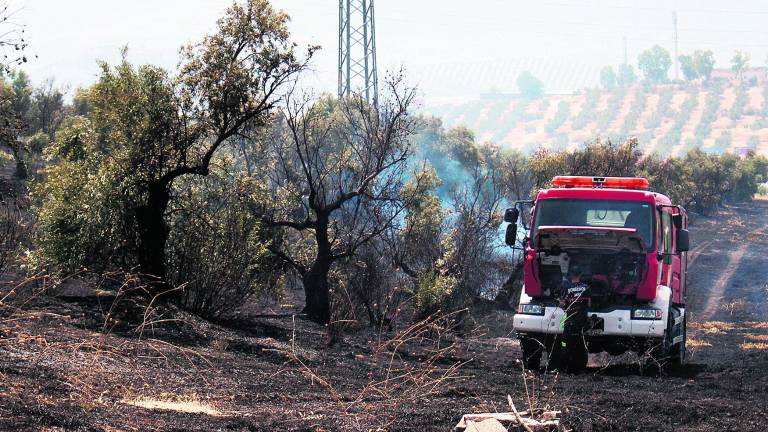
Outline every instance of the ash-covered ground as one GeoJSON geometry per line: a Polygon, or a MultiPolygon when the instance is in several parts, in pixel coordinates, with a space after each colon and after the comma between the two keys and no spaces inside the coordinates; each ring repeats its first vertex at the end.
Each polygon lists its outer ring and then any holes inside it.
{"type": "Polygon", "coordinates": [[[768,425],[768,203],[759,202],[725,208],[716,217],[697,219],[691,229],[694,248],[689,269],[689,365],[663,372],[641,368],[635,357],[592,356],[588,373],[575,375],[521,371],[519,347],[511,332],[511,311],[474,311],[479,327],[461,336],[443,331],[438,321],[386,331],[364,330],[345,335],[345,342],[328,349],[324,328],[293,316],[251,317],[214,324],[173,309],[157,309],[143,320],[143,305],[124,300],[113,308],[114,296],[85,288],[78,295],[49,293],[28,298],[22,304],[6,299],[0,317],[0,430],[166,431],[263,430],[287,431],[450,430],[464,413],[508,410],[505,398],[510,394],[520,408],[534,406],[562,410],[563,425],[569,430],[657,431],[764,431],[768,425]]]}

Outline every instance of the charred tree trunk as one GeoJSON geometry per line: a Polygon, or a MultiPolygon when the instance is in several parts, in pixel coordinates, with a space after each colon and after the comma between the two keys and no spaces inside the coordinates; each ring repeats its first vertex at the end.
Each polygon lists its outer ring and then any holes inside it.
{"type": "Polygon", "coordinates": [[[309,270],[307,271],[302,280],[305,292],[305,306],[303,312],[307,314],[310,319],[319,323],[327,324],[330,320],[330,308],[328,275],[333,261],[333,256],[330,243],[328,237],[328,225],[329,223],[327,215],[319,215],[315,228],[315,232],[317,247],[317,254],[314,262],[309,270]]]}
{"type": "Polygon", "coordinates": [[[139,270],[151,280],[151,294],[158,294],[168,289],[165,280],[166,273],[165,262],[165,249],[168,236],[168,228],[164,218],[170,198],[169,192],[164,184],[152,184],[149,188],[147,203],[136,208],[136,217],[138,232],[138,256],[139,270]]]}
{"type": "Polygon", "coordinates": [[[15,175],[18,179],[23,180],[28,180],[28,171],[26,163],[23,158],[24,149],[19,141],[11,145],[12,154],[16,163],[15,171],[15,175]]]}
{"type": "Polygon", "coordinates": [[[509,302],[516,302],[517,298],[518,290],[521,286],[521,282],[523,269],[523,261],[521,260],[516,263],[514,269],[506,282],[501,288],[494,301],[502,309],[516,308],[517,304],[512,304],[509,302]]]}

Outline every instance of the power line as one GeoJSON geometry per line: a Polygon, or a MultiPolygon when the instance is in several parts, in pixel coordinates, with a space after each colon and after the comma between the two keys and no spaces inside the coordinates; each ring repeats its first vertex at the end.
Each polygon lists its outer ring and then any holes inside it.
{"type": "MultiPolygon", "coordinates": [[[[626,27],[613,27],[618,31],[609,33],[580,30],[576,32],[557,32],[537,30],[522,30],[526,34],[566,37],[579,37],[591,39],[598,39],[603,41],[613,38],[619,39],[619,31],[626,31],[626,27]]],[[[492,28],[499,28],[510,30],[509,23],[537,24],[538,23],[552,25],[572,25],[576,27],[586,27],[582,23],[574,22],[559,22],[547,21],[506,19],[505,22],[497,22],[478,19],[473,20],[467,17],[462,17],[463,23],[473,23],[482,24],[485,29],[492,28]]],[[[679,41],[688,45],[702,46],[725,47],[736,49],[741,48],[768,48],[768,43],[725,43],[721,41],[710,41],[698,39],[687,41],[683,39],[679,41]]],[[[388,22],[410,23],[423,25],[423,21],[417,18],[391,17],[379,17],[379,21],[388,22]]],[[[675,38],[627,37],[631,41],[658,43],[673,43],[675,38]]],[[[680,28],[678,32],[698,31],[711,33],[720,31],[731,32],[731,30],[699,29],[680,28]]],[[[658,30],[663,31],[673,31],[674,27],[640,27],[635,30],[646,31],[658,30]]],[[[430,26],[437,26],[451,29],[455,29],[455,25],[449,22],[432,22],[430,26]]],[[[590,23],[589,25],[602,28],[607,27],[590,23]]],[[[733,30],[732,32],[746,33],[752,31],[745,31],[733,30]]],[[[768,32],[753,31],[756,33],[768,34],[768,32]]]]}
{"type": "MultiPolygon", "coordinates": [[[[691,9],[676,9],[680,12],[703,13],[718,14],[722,14],[726,13],[733,14],[762,15],[768,15],[768,11],[741,10],[721,9],[704,9],[695,8],[691,9]]],[[[669,8],[653,7],[644,6],[642,7],[618,5],[600,5],[599,8],[604,9],[617,9],[641,11],[648,11],[669,12],[669,8]]],[[[582,9],[586,6],[575,4],[578,3],[590,3],[592,2],[581,2],[574,0],[569,3],[564,3],[544,1],[536,1],[537,6],[538,5],[574,7],[582,9]]],[[[593,3],[588,6],[594,6],[593,3]]]]}

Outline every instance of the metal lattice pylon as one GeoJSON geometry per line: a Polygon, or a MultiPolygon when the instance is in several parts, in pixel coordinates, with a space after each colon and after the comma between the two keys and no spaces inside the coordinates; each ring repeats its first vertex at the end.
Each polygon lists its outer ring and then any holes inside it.
{"type": "Polygon", "coordinates": [[[368,101],[376,102],[378,98],[378,91],[374,10],[374,0],[339,0],[339,18],[338,91],[339,97],[347,97],[353,92],[361,91],[368,101]]]}

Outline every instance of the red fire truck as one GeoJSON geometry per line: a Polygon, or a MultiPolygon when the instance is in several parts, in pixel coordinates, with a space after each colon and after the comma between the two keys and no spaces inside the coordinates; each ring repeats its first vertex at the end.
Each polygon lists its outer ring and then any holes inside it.
{"type": "Polygon", "coordinates": [[[649,190],[649,182],[644,178],[558,176],[553,179],[552,188],[540,191],[534,201],[519,201],[505,213],[507,245],[522,247],[524,282],[513,326],[521,343],[524,367],[538,370],[544,352],[548,353],[548,367],[576,371],[586,368],[589,353],[607,352],[615,356],[631,350],[662,363],[684,362],[686,347],[686,274],[689,237],[686,212],[681,206],[673,204],[667,196],[649,190]],[[520,218],[527,206],[531,206],[531,217],[520,218]],[[518,224],[527,231],[519,237],[518,224]]]}

